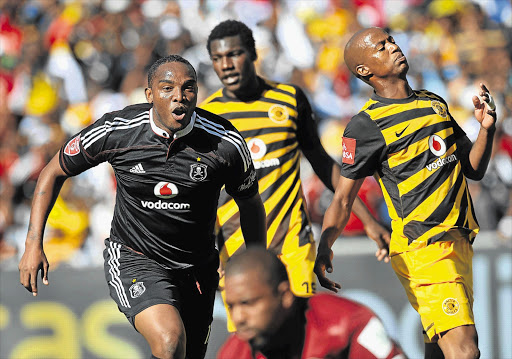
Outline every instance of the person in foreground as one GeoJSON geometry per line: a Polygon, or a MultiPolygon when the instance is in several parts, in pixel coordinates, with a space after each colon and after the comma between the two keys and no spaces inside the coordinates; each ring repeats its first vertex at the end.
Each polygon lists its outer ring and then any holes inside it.
{"type": "Polygon", "coordinates": [[[334,359],[405,358],[400,348],[387,334],[381,321],[369,308],[350,300],[328,293],[320,293],[307,298],[296,297],[291,290],[286,268],[274,253],[260,248],[252,248],[230,257],[225,270],[225,287],[226,301],[237,331],[229,337],[217,354],[218,359],[277,359],[325,358],[334,359]]]}
{"type": "Polygon", "coordinates": [[[374,93],[359,113],[352,118],[345,130],[343,138],[343,159],[341,176],[334,198],[325,215],[315,268],[321,285],[335,291],[337,285],[325,277],[325,271],[332,272],[331,247],[346,223],[354,199],[365,177],[374,174],[380,183],[392,221],[392,233],[390,247],[391,264],[403,286],[412,305],[419,313],[426,336],[425,358],[479,358],[477,334],[473,318],[472,259],[473,253],[472,244],[479,229],[466,179],[480,180],[485,173],[490,157],[495,129],[496,115],[494,102],[485,85],[481,84],[478,96],[473,96],[474,114],[480,125],[478,137],[473,145],[452,117],[444,100],[435,94],[425,90],[413,91],[409,85],[406,76],[409,66],[400,48],[389,34],[380,28],[369,28],[357,32],[348,42],[345,48],[345,62],[354,75],[374,88],[374,93]]]}
{"type": "MultiPolygon", "coordinates": [[[[200,107],[226,118],[239,130],[246,140],[256,167],[260,193],[267,213],[267,247],[277,252],[289,271],[292,291],[299,296],[311,296],[315,291],[316,280],[313,270],[316,253],[316,244],[313,237],[300,177],[300,161],[302,152],[311,164],[315,172],[326,186],[333,192],[338,182],[340,167],[326,152],[319,139],[315,117],[304,92],[297,86],[273,82],[262,78],[256,73],[255,64],[257,57],[253,33],[243,22],[228,20],[218,24],[210,33],[207,42],[207,48],[215,71],[224,86],[201,103],[200,107]]],[[[218,219],[220,228],[221,262],[225,263],[230,256],[243,249],[240,230],[240,221],[233,198],[223,191],[219,200],[218,219]]],[[[366,232],[378,245],[377,258],[388,262],[389,232],[375,220],[362,201],[358,197],[353,211],[364,222],[366,232]]],[[[233,332],[234,328],[228,315],[228,329],[233,332]]]]}
{"type": "Polygon", "coordinates": [[[213,304],[218,283],[218,252],[215,247],[214,230],[218,198],[222,185],[232,195],[239,207],[243,233],[246,243],[264,247],[266,231],[264,206],[259,195],[255,172],[248,149],[241,135],[228,121],[196,107],[197,95],[197,75],[190,63],[179,55],[171,55],[155,61],[148,73],[147,103],[129,106],[119,111],[108,113],[67,142],[40,174],[35,191],[25,249],[19,265],[21,284],[35,296],[38,292],[37,276],[40,269],[44,284],[48,285],[48,263],[43,248],[43,233],[47,217],[65,180],[107,160],[113,166],[117,183],[117,193],[110,237],[105,240],[104,267],[111,296],[136,330],[142,334],[150,346],[153,358],[203,358],[206,351],[213,312],[213,304]]]}

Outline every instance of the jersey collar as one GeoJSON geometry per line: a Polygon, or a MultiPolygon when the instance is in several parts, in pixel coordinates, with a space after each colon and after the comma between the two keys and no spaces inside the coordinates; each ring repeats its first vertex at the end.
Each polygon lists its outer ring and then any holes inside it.
{"type": "Polygon", "coordinates": [[[382,97],[378,95],[374,91],[371,97],[373,100],[388,104],[402,104],[409,103],[415,100],[416,99],[416,95],[414,91],[413,90],[412,94],[405,98],[399,99],[391,99],[382,97]]]}
{"type": "MultiPolygon", "coordinates": [[[[192,115],[191,119],[188,125],[184,128],[174,133],[173,139],[176,139],[184,136],[191,132],[194,126],[196,117],[196,112],[194,111],[192,115]]],[[[170,136],[167,132],[156,125],[154,121],[153,114],[153,109],[152,107],[149,114],[150,116],[150,124],[153,131],[155,133],[159,136],[162,137],[166,138],[170,138],[170,136]]]]}

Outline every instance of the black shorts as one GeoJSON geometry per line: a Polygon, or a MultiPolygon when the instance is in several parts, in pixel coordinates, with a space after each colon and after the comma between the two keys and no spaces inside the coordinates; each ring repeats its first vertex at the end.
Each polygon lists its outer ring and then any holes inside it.
{"type": "Polygon", "coordinates": [[[218,253],[207,263],[198,267],[180,270],[170,270],[163,267],[153,260],[128,248],[122,244],[106,239],[105,243],[106,247],[104,251],[104,272],[110,291],[110,295],[116,302],[120,311],[126,316],[135,329],[134,321],[135,315],[147,308],[159,304],[170,304],[178,309],[185,327],[187,339],[187,358],[203,358],[207,347],[213,316],[213,309],[216,291],[219,279],[218,272],[218,253]]]}

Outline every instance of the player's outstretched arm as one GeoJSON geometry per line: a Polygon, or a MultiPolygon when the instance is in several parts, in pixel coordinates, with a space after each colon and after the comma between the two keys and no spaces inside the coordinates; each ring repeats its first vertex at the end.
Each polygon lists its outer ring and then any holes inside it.
{"type": "Polygon", "coordinates": [[[68,177],[59,165],[58,152],[49,163],[42,171],[38,179],[34,193],[28,230],[25,245],[25,251],[19,263],[20,281],[25,288],[36,297],[38,291],[37,286],[37,277],[40,270],[43,283],[49,285],[48,275],[49,264],[43,249],[43,234],[47,219],[64,182],[68,177]]]}
{"type": "Polygon", "coordinates": [[[322,232],[318,249],[318,253],[316,258],[314,270],[321,286],[335,292],[341,287],[340,284],[333,282],[326,277],[325,272],[333,272],[332,261],[333,254],[331,248],[334,243],[346,225],[350,216],[351,208],[364,179],[354,180],[341,176],[340,177],[333,199],[325,214],[322,227],[322,232]]]}
{"type": "Polygon", "coordinates": [[[266,238],[267,234],[266,227],[266,216],[265,209],[260,196],[258,192],[254,196],[243,199],[234,198],[239,208],[241,228],[244,238],[246,246],[255,245],[266,247],[266,238]]]}
{"type": "Polygon", "coordinates": [[[473,96],[472,99],[474,107],[474,114],[476,119],[480,124],[480,129],[477,138],[473,144],[469,153],[469,157],[468,164],[470,168],[463,171],[469,178],[477,180],[482,179],[487,169],[489,161],[491,156],[493,139],[497,127],[495,126],[497,117],[494,101],[487,88],[483,83],[480,83],[480,90],[478,96],[473,96]],[[472,175],[467,175],[466,173],[470,173],[472,175]]]}

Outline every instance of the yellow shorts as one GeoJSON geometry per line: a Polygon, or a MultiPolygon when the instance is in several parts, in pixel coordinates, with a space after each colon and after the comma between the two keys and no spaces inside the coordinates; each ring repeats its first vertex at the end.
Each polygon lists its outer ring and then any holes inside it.
{"type": "MultiPolygon", "coordinates": [[[[298,248],[295,252],[286,254],[279,255],[279,257],[286,267],[290,281],[290,286],[292,291],[296,296],[303,297],[311,297],[316,291],[316,277],[313,270],[316,257],[316,249],[315,242],[311,242],[298,248]]],[[[226,311],[228,332],[234,332],[236,329],[226,305],[225,298],[225,290],[220,290],[226,311]]],[[[220,289],[224,287],[224,278],[222,278],[219,285],[220,289]]]]}
{"type": "Polygon", "coordinates": [[[472,266],[473,248],[467,239],[461,238],[454,241],[439,241],[417,250],[401,253],[391,257],[391,264],[405,290],[409,300],[414,309],[420,314],[422,324],[428,338],[427,342],[437,339],[437,335],[453,328],[464,325],[474,325],[473,307],[472,266]]]}

